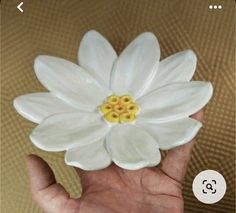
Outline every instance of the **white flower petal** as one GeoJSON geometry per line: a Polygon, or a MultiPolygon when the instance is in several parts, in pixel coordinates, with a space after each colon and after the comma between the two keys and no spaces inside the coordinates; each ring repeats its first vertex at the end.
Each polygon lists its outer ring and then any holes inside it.
{"type": "Polygon", "coordinates": [[[110,132],[107,137],[106,144],[107,148],[111,155],[113,162],[124,169],[134,170],[139,169],[144,167],[148,167],[157,165],[161,161],[161,156],[159,151],[159,147],[156,141],[144,130],[133,125],[128,125],[122,124],[124,125],[118,125],[113,128],[110,132]]]}
{"type": "Polygon", "coordinates": [[[91,144],[79,147],[77,147],[67,150],[65,156],[65,160],[66,164],[73,166],[89,171],[101,169],[105,168],[111,164],[111,158],[105,148],[104,143],[105,138],[102,138],[97,141],[91,144]]]}
{"type": "Polygon", "coordinates": [[[47,118],[34,129],[30,136],[31,139],[34,144],[41,149],[48,151],[60,151],[67,150],[76,146],[80,146],[89,144],[94,142],[105,136],[108,132],[110,128],[102,119],[98,113],[93,113],[77,112],[75,113],[67,113],[55,115],[51,116],[47,118]]]}
{"type": "Polygon", "coordinates": [[[152,123],[144,123],[137,120],[136,125],[139,126],[144,129],[158,142],[160,149],[165,150],[166,150],[182,145],[191,141],[195,136],[201,127],[202,126],[201,122],[198,121],[194,119],[189,118],[185,118],[183,119],[169,122],[165,123],[156,124],[152,123]]]}
{"type": "Polygon", "coordinates": [[[211,83],[207,82],[197,81],[192,81],[190,82],[174,83],[160,88],[144,96],[137,101],[141,109],[139,116],[138,114],[138,119],[149,122],[154,122],[158,123],[171,121],[187,117],[195,113],[205,106],[208,102],[212,96],[213,90],[211,83]]]}
{"type": "Polygon", "coordinates": [[[172,55],[166,58],[160,62],[157,72],[151,84],[146,93],[147,93],[163,86],[172,83],[177,82],[190,81],[195,71],[197,62],[197,58],[195,54],[192,50],[187,50],[172,55]]]}
{"type": "Polygon", "coordinates": [[[42,120],[51,115],[66,112],[72,112],[77,110],[73,107],[64,102],[52,94],[47,92],[43,92],[41,93],[34,93],[20,96],[14,99],[14,106],[18,113],[24,117],[25,118],[31,121],[36,123],[40,123],[42,120]]]}
{"type": "Polygon", "coordinates": [[[109,88],[110,82],[110,76],[112,68],[114,62],[117,57],[117,55],[110,43],[99,33],[93,30],[91,30],[86,33],[82,39],[81,43],[80,44],[78,55],[79,60],[79,64],[89,72],[100,84],[106,86],[104,87],[109,88]]]}
{"type": "Polygon", "coordinates": [[[111,87],[112,91],[119,95],[127,94],[127,93],[131,95],[136,98],[141,96],[146,88],[151,82],[153,78],[159,63],[160,55],[160,50],[158,41],[154,34],[150,33],[144,33],[140,35],[134,40],[128,46],[121,54],[118,58],[114,65],[111,78],[111,87]]]}
{"type": "Polygon", "coordinates": [[[89,74],[76,64],[60,58],[49,56],[38,56],[35,61],[35,71],[38,78],[43,85],[49,90],[53,92],[56,96],[60,98],[77,108],[88,111],[93,111],[104,99],[108,95],[109,91],[101,87],[89,74]]]}

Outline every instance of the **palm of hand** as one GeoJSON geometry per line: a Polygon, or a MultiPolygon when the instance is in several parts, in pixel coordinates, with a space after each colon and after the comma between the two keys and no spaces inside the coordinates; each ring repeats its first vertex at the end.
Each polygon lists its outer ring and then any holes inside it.
{"type": "Polygon", "coordinates": [[[134,171],[125,170],[118,167],[114,164],[107,168],[99,171],[88,172],[77,170],[80,175],[83,191],[81,198],[74,199],[68,194],[61,184],[57,183],[52,171],[46,162],[36,155],[28,155],[27,161],[31,185],[31,191],[34,199],[47,213],[127,213],[183,213],[183,203],[181,186],[181,182],[184,176],[191,149],[193,142],[178,148],[171,150],[163,161],[161,168],[146,168],[134,171]]]}
{"type": "Polygon", "coordinates": [[[80,201],[80,209],[79,213],[127,213],[125,212],[134,213],[162,213],[173,212],[171,213],[183,212],[183,202],[181,190],[181,184],[164,173],[161,169],[155,168],[146,168],[141,170],[133,171],[124,170],[114,165],[113,165],[108,168],[101,171],[85,173],[81,176],[87,181],[83,184],[84,188],[83,196],[80,201]]]}
{"type": "MultiPolygon", "coordinates": [[[[159,168],[146,168],[134,171],[125,170],[118,167],[114,164],[107,168],[99,171],[88,172],[77,170],[80,175],[83,191],[81,198],[71,198],[62,185],[58,184],[51,169],[45,161],[36,155],[31,155],[27,156],[27,162],[31,186],[31,191],[34,199],[45,212],[52,213],[183,213],[183,202],[181,185],[187,169],[187,165],[191,156],[191,151],[195,141],[193,141],[174,149],[170,150],[159,168]]],[[[192,116],[195,119],[202,120],[203,112],[201,111],[192,116]]]]}

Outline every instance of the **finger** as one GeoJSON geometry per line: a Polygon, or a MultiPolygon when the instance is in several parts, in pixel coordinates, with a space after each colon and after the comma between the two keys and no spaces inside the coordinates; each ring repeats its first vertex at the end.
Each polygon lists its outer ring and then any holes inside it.
{"type": "Polygon", "coordinates": [[[44,160],[37,156],[32,154],[27,156],[26,157],[26,161],[29,175],[30,179],[31,188],[32,192],[36,192],[45,189],[51,185],[55,184],[56,182],[56,180],[54,174],[48,165],[44,160]]]}
{"type": "MultiPolygon", "coordinates": [[[[191,152],[194,145],[196,141],[194,138],[192,141],[186,144],[176,148],[172,149],[168,151],[167,155],[163,161],[161,169],[165,173],[170,177],[175,180],[179,182],[182,182],[187,170],[188,163],[190,160],[191,156],[191,152]]],[[[199,121],[202,121],[203,117],[203,112],[202,110],[193,115],[191,117],[199,121]]]]}
{"type": "Polygon", "coordinates": [[[63,186],[57,183],[53,172],[46,162],[41,158],[35,155],[27,155],[26,160],[30,181],[31,191],[33,198],[44,211],[52,213],[55,212],[63,212],[65,208],[79,208],[79,203],[74,199],[70,199],[69,195],[66,191],[63,186]]]}
{"type": "Polygon", "coordinates": [[[191,118],[195,119],[201,122],[202,122],[204,113],[203,114],[203,110],[200,110],[200,111],[192,115],[191,118]]]}

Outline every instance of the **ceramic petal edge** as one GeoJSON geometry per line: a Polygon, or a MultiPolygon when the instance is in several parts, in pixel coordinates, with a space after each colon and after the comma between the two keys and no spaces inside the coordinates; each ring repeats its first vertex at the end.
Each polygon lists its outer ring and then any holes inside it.
{"type": "Polygon", "coordinates": [[[107,167],[112,163],[111,158],[107,151],[106,150],[104,144],[105,138],[101,138],[101,139],[91,144],[83,146],[77,147],[71,148],[73,149],[68,149],[65,154],[65,162],[67,165],[74,166],[87,171],[91,171],[103,169],[107,167]]]}

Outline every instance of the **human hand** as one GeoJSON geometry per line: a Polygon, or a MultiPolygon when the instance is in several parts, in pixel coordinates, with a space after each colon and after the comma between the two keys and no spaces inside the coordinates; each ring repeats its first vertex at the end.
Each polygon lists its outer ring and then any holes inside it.
{"type": "MultiPolygon", "coordinates": [[[[182,195],[182,182],[187,170],[187,165],[191,157],[191,151],[195,141],[194,140],[184,145],[170,150],[160,166],[151,168],[146,168],[133,171],[122,169],[113,164],[105,169],[97,171],[83,171],[76,169],[81,179],[83,190],[81,198],[71,198],[62,185],[56,182],[55,176],[46,162],[36,155],[30,155],[26,157],[31,186],[31,191],[33,198],[44,211],[50,213],[183,213],[184,203],[182,195]]],[[[203,112],[201,111],[191,117],[201,121],[203,117],[203,112]]]]}

